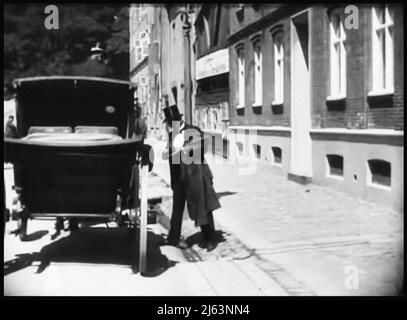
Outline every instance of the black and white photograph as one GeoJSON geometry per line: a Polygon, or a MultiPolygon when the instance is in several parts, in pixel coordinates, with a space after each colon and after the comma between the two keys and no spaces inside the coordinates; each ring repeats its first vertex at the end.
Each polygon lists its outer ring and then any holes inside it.
{"type": "MultiPolygon", "coordinates": [[[[3,159],[4,226],[3,233],[4,271],[4,297],[280,297],[404,297],[404,4],[391,3],[297,3],[60,3],[4,4],[3,52],[4,104],[3,159]]],[[[194,316],[244,318],[254,309],[242,300],[232,304],[204,305],[199,309],[168,302],[152,310],[153,314],[186,318],[194,316]]]]}

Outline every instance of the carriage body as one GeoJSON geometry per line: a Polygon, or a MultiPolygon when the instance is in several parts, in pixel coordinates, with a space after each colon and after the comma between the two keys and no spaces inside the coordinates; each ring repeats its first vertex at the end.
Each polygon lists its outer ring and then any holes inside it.
{"type": "MultiPolygon", "coordinates": [[[[5,161],[14,164],[14,188],[18,195],[14,210],[18,220],[24,225],[28,218],[47,217],[85,219],[96,218],[121,221],[123,210],[127,209],[131,198],[136,199],[138,190],[137,178],[138,172],[137,160],[145,147],[142,136],[135,136],[132,131],[132,123],[134,88],[129,82],[93,77],[39,77],[15,80],[16,96],[17,139],[5,138],[5,161]]],[[[24,239],[24,229],[20,233],[24,239]]]]}

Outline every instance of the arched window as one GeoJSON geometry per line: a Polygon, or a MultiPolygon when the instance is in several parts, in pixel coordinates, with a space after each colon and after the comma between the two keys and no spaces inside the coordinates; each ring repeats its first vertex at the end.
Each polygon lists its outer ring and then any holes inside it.
{"type": "Polygon", "coordinates": [[[236,108],[240,109],[245,107],[245,59],[244,46],[242,43],[237,46],[236,45],[236,50],[238,61],[238,102],[236,108]]]}
{"type": "Polygon", "coordinates": [[[284,101],[284,54],[283,39],[283,35],[282,31],[277,33],[273,34],[273,50],[274,80],[274,99],[273,104],[282,104],[284,101]]]}
{"type": "Polygon", "coordinates": [[[262,46],[261,37],[260,35],[256,35],[251,39],[253,47],[254,59],[254,105],[257,106],[261,106],[262,104],[263,86],[262,71],[262,46]]]}
{"type": "Polygon", "coordinates": [[[392,9],[388,5],[383,4],[379,5],[375,5],[372,9],[372,86],[372,90],[377,92],[384,91],[388,91],[390,92],[394,90],[394,32],[393,28],[394,24],[394,14],[392,9]]]}
{"type": "Polygon", "coordinates": [[[346,35],[343,18],[339,11],[333,11],[330,15],[330,84],[330,96],[335,97],[346,97],[346,58],[347,60],[346,51],[346,35]]]}

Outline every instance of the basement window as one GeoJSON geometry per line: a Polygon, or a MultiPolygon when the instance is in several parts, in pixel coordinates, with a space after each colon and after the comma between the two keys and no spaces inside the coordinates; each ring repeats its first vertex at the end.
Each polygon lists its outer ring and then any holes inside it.
{"type": "Polygon", "coordinates": [[[272,147],[273,160],[273,164],[281,164],[282,160],[282,149],[279,147],[272,147]]]}
{"type": "Polygon", "coordinates": [[[391,163],[387,161],[376,159],[370,159],[372,160],[368,160],[368,183],[371,184],[381,186],[385,186],[387,187],[391,186],[391,163]]]}
{"type": "Polygon", "coordinates": [[[236,144],[239,155],[243,155],[243,151],[244,151],[243,147],[243,143],[240,142],[236,143],[236,144]]]}
{"type": "Polygon", "coordinates": [[[260,159],[261,157],[261,146],[257,144],[254,144],[253,146],[254,156],[256,159],[260,159]]]}
{"type": "Polygon", "coordinates": [[[327,156],[328,170],[328,176],[339,177],[343,177],[343,156],[338,155],[334,154],[328,154],[327,156]]]}

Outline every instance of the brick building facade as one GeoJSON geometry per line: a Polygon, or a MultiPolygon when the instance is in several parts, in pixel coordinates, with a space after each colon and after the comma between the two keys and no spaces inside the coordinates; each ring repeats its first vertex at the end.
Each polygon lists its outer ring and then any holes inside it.
{"type": "Polygon", "coordinates": [[[230,86],[230,147],[234,154],[270,163],[270,168],[301,182],[312,182],[334,188],[362,198],[391,205],[398,210],[403,209],[403,132],[404,96],[403,7],[395,5],[360,5],[349,8],[345,6],[317,5],[310,7],[306,5],[252,4],[231,6],[229,24],[230,86]],[[347,20],[358,25],[354,28],[345,25],[347,20]],[[352,19],[351,14],[357,14],[357,21],[352,19]]]}
{"type": "Polygon", "coordinates": [[[162,130],[162,108],[164,100],[177,104],[185,119],[198,125],[212,138],[214,153],[269,163],[270,169],[301,183],[311,182],[330,187],[360,198],[385,203],[401,211],[403,206],[404,77],[404,6],[391,4],[347,6],[343,5],[225,4],[200,5],[196,4],[147,5],[151,13],[151,29],[148,54],[134,70],[147,70],[149,89],[149,125],[162,130]]]}

